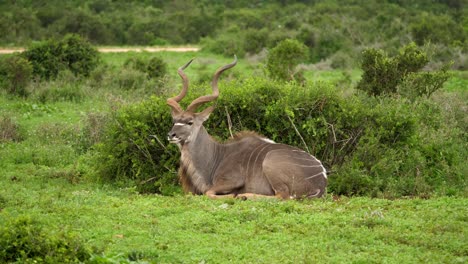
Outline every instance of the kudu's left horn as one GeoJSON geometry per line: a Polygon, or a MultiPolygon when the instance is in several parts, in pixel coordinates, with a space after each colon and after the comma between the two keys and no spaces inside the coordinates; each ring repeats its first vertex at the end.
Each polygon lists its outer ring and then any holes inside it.
{"type": "Polygon", "coordinates": [[[187,108],[187,111],[191,111],[193,112],[201,105],[212,101],[218,98],[219,94],[218,84],[218,80],[220,76],[224,71],[233,67],[237,64],[237,58],[234,54],[234,61],[231,63],[221,67],[216,71],[213,77],[212,84],[212,94],[199,97],[192,102],[187,108]]]}
{"type": "Polygon", "coordinates": [[[178,112],[182,112],[183,111],[179,103],[186,95],[188,90],[189,82],[187,77],[183,70],[184,70],[191,64],[194,59],[192,59],[184,65],[179,68],[178,71],[179,76],[182,78],[183,83],[183,87],[181,91],[177,96],[167,99],[167,104],[172,107],[174,111],[178,112]]]}

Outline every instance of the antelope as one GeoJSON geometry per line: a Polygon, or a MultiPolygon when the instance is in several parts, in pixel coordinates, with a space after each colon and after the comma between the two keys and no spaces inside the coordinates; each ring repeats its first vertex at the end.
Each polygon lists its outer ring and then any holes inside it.
{"type": "Polygon", "coordinates": [[[173,126],[168,135],[169,142],[177,144],[181,153],[180,165],[178,173],[181,184],[185,192],[200,195],[205,195],[211,198],[236,197],[244,199],[259,197],[273,197],[285,199],[321,197],[324,193],[327,185],[327,177],[326,170],[318,159],[302,150],[288,145],[276,143],[254,132],[248,131],[241,132],[234,136],[234,139],[225,143],[219,143],[209,135],[203,124],[209,117],[215,107],[211,105],[200,112],[195,111],[202,105],[214,101],[219,97],[218,79],[224,71],[233,67],[237,64],[237,56],[233,62],[221,67],[216,71],[212,80],[212,94],[198,97],[184,111],[179,103],[185,96],[188,90],[189,82],[184,70],[192,63],[193,59],[178,69],[178,73],[182,80],[183,88],[177,96],[167,99],[167,103],[171,108],[173,126]]]}

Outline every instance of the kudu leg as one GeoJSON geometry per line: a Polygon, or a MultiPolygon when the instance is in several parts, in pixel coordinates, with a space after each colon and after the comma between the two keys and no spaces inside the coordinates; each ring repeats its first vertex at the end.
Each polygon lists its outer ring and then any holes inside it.
{"type": "Polygon", "coordinates": [[[290,197],[288,196],[284,197],[281,195],[275,194],[277,195],[264,195],[252,193],[244,193],[236,196],[236,198],[245,199],[245,200],[250,199],[254,200],[259,199],[287,199],[290,197]]]}
{"type": "Polygon", "coordinates": [[[239,189],[243,187],[245,183],[244,178],[239,175],[241,175],[237,168],[231,168],[227,169],[228,166],[224,166],[221,164],[220,166],[226,169],[218,171],[215,177],[213,184],[208,191],[204,194],[213,199],[234,198],[236,197],[239,189]]]}
{"type": "Polygon", "coordinates": [[[204,194],[208,197],[212,199],[221,199],[230,198],[234,198],[237,196],[234,194],[215,194],[217,193],[213,190],[209,190],[204,194]]]}

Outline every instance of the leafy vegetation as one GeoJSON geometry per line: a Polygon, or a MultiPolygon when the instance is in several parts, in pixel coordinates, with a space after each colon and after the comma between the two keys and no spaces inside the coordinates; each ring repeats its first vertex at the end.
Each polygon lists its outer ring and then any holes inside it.
{"type": "Polygon", "coordinates": [[[0,117],[0,144],[1,142],[14,141],[19,141],[21,138],[21,133],[18,124],[8,116],[4,115],[3,115],[1,116],[0,117]]]}
{"type": "Polygon", "coordinates": [[[0,262],[15,263],[208,263],[346,262],[431,263],[467,263],[467,159],[468,154],[467,79],[466,68],[466,8],[461,1],[315,1],[145,1],[137,2],[88,0],[83,1],[3,1],[0,5],[0,43],[7,45],[29,45],[27,51],[20,54],[0,55],[0,217],[0,262]],[[329,170],[328,192],[323,199],[296,201],[260,200],[210,200],[202,196],[183,196],[178,185],[176,173],[179,151],[165,140],[171,120],[165,99],[179,92],[180,82],[176,69],[196,56],[195,61],[186,71],[191,81],[189,94],[182,104],[210,91],[209,82],[216,68],[231,59],[234,53],[241,59],[235,68],[223,74],[216,109],[206,124],[208,130],[218,141],[224,141],[240,130],[254,130],[278,142],[294,145],[316,155],[329,170]],[[198,43],[204,48],[201,52],[151,54],[147,53],[98,54],[90,43],[156,45],[198,43]],[[361,61],[362,70],[354,68],[361,61]]]}
{"type": "Polygon", "coordinates": [[[17,55],[13,55],[4,59],[0,61],[0,88],[6,90],[8,93],[16,95],[23,96],[27,95],[27,87],[31,80],[33,69],[30,62],[22,57],[17,55]]]}
{"type": "Polygon", "coordinates": [[[76,35],[66,35],[64,38],[58,41],[50,40],[38,43],[29,48],[24,54],[25,58],[33,65],[33,73],[41,78],[48,79],[55,79],[58,75],[60,71],[68,70],[77,76],[83,76],[87,77],[94,70],[98,64],[99,59],[99,55],[96,49],[87,41],[76,35]]]}
{"type": "Polygon", "coordinates": [[[82,244],[77,238],[67,234],[56,235],[46,234],[39,224],[29,218],[24,216],[13,219],[6,219],[0,214],[1,223],[0,228],[0,261],[7,263],[74,263],[83,262],[90,259],[91,255],[91,251],[82,244]]]}
{"type": "MultiPolygon", "coordinates": [[[[206,125],[211,134],[223,140],[230,137],[230,131],[254,130],[278,142],[297,146],[316,154],[329,169],[336,172],[330,176],[330,191],[338,194],[392,197],[411,196],[426,196],[436,193],[443,194],[466,193],[465,173],[466,167],[462,157],[467,155],[464,149],[463,131],[453,128],[453,124],[464,121],[454,119],[442,111],[441,106],[429,100],[421,100],[412,105],[408,100],[376,98],[356,95],[352,96],[343,94],[331,85],[319,84],[302,86],[294,83],[286,84],[260,78],[251,78],[229,83],[222,88],[223,93],[217,102],[217,109],[206,125]],[[452,138],[441,146],[439,138],[452,138]],[[445,152],[442,156],[432,148],[445,152]],[[452,130],[445,130],[444,126],[451,126],[452,130]]],[[[168,183],[175,181],[178,156],[176,148],[163,144],[171,120],[164,98],[155,97],[140,103],[124,106],[116,112],[105,134],[106,140],[98,146],[99,154],[98,166],[102,177],[113,181],[126,179],[135,180],[140,189],[161,192],[168,183]]],[[[192,86],[192,90],[210,93],[202,86],[192,86]]],[[[193,92],[186,100],[194,99],[193,92]]]]}
{"type": "Polygon", "coordinates": [[[208,51],[229,56],[236,54],[240,57],[246,54],[255,54],[274,47],[283,39],[294,38],[306,45],[309,51],[308,61],[314,63],[325,61],[338,68],[357,66],[358,54],[365,48],[373,46],[395,53],[403,43],[415,42],[420,46],[428,45],[434,49],[437,60],[446,63],[452,60],[463,62],[455,65],[458,69],[467,69],[466,54],[467,29],[463,25],[467,24],[467,6],[462,4],[464,0],[440,0],[428,2],[424,0],[402,1],[389,0],[379,1],[304,0],[298,1],[219,1],[213,0],[197,1],[189,0],[167,1],[145,1],[135,2],[100,0],[75,1],[3,1],[0,5],[1,10],[5,10],[0,21],[0,45],[25,45],[50,38],[59,38],[68,33],[77,34],[89,40],[94,44],[107,45],[165,45],[200,44],[208,51]],[[336,56],[340,57],[341,63],[331,63],[336,56]]]}
{"type": "Polygon", "coordinates": [[[307,47],[303,44],[296,40],[292,39],[287,39],[282,41],[276,46],[269,51],[266,65],[270,78],[279,80],[288,81],[300,79],[295,75],[302,75],[296,69],[299,63],[304,62],[304,60],[307,56],[307,47]]]}
{"type": "Polygon", "coordinates": [[[167,73],[167,63],[161,58],[157,56],[153,56],[149,59],[137,58],[130,58],[125,61],[124,65],[135,70],[142,72],[147,74],[148,78],[163,78],[167,73]]]}
{"type": "MultiPolygon", "coordinates": [[[[187,71],[190,78],[197,80],[227,61],[221,57],[204,53],[192,54],[160,53],[159,57],[168,62],[169,75],[155,87],[147,77],[143,78],[145,85],[131,90],[122,89],[116,81],[129,57],[148,59],[149,54],[104,54],[105,64],[101,65],[86,78],[78,78],[71,74],[59,74],[57,79],[30,84],[28,97],[11,97],[4,93],[0,100],[3,131],[6,136],[0,144],[0,184],[7,187],[0,190],[0,222],[10,230],[15,219],[36,219],[26,227],[39,233],[51,245],[62,245],[70,238],[88,252],[89,263],[126,263],[133,261],[162,263],[185,262],[245,262],[258,261],[271,263],[279,260],[299,262],[320,260],[335,261],[374,259],[379,262],[388,259],[407,262],[423,260],[429,263],[466,262],[464,211],[466,204],[466,94],[463,89],[464,79],[462,71],[451,78],[444,89],[436,91],[432,97],[419,97],[413,102],[397,97],[372,97],[348,88],[355,80],[354,74],[346,75],[334,72],[303,73],[306,80],[303,84],[269,80],[260,68],[241,59],[238,66],[224,75],[216,110],[207,124],[207,130],[221,141],[230,137],[229,131],[255,130],[279,142],[294,144],[315,154],[331,169],[329,193],[324,199],[316,201],[212,201],[202,197],[181,196],[175,173],[179,151],[164,140],[170,125],[170,116],[164,99],[178,91],[180,82],[175,69],[197,54],[197,59],[187,71]],[[430,200],[410,199],[385,200],[366,198],[347,198],[339,194],[394,198],[410,196],[419,196],[430,200]],[[146,195],[141,194],[155,192],[172,196],[146,195]],[[218,251],[219,240],[227,246],[218,251]],[[408,232],[408,226],[419,227],[408,232]],[[235,238],[244,243],[231,243],[235,238]],[[280,249],[271,252],[272,245],[280,249]],[[148,94],[157,94],[147,100],[148,94]]],[[[210,90],[208,83],[194,81],[185,103],[210,90]]]]}
{"type": "Polygon", "coordinates": [[[428,97],[441,88],[445,82],[449,77],[448,69],[449,65],[445,65],[442,70],[433,72],[419,72],[429,61],[425,52],[422,51],[413,43],[404,47],[396,57],[388,57],[383,50],[368,49],[363,52],[363,56],[361,68],[363,69],[363,76],[356,88],[364,91],[373,96],[399,94],[407,97],[413,99],[419,96],[424,96],[428,97]]]}

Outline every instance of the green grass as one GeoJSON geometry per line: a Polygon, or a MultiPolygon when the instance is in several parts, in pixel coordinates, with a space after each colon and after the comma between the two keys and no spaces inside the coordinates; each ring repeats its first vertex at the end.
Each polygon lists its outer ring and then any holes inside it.
{"type": "MultiPolygon", "coordinates": [[[[122,189],[88,180],[93,168],[87,166],[87,154],[76,148],[78,134],[88,113],[108,113],[115,101],[130,102],[144,96],[137,91],[122,92],[110,87],[92,87],[81,81],[80,86],[85,96],[79,101],[57,99],[43,104],[35,96],[25,99],[0,95],[0,115],[10,116],[19,126],[23,140],[16,142],[0,142],[0,226],[3,218],[27,215],[41,223],[47,232],[56,233],[64,231],[77,234],[83,241],[106,259],[116,258],[115,263],[123,262],[128,256],[153,263],[406,263],[466,263],[468,259],[468,199],[461,197],[435,197],[428,200],[414,199],[385,200],[381,199],[334,197],[330,194],[324,199],[309,201],[266,201],[212,200],[198,196],[177,196],[139,195],[132,186],[122,189]]],[[[161,56],[169,63],[169,69],[175,85],[179,86],[176,68],[195,56],[197,60],[186,73],[195,80],[205,73],[211,76],[216,68],[231,61],[231,59],[204,53],[183,53],[161,52],[161,56]]],[[[308,81],[355,82],[359,77],[359,72],[328,71],[308,73],[308,81]]],[[[103,54],[103,59],[114,67],[120,67],[129,56],[150,56],[146,53],[125,53],[121,54],[103,54]]],[[[451,92],[467,91],[465,73],[460,73],[444,88],[451,92]]],[[[255,74],[261,72],[261,66],[240,59],[238,74],[255,74]]],[[[66,82],[53,84],[61,87],[66,82]]]]}
{"type": "Polygon", "coordinates": [[[444,86],[444,90],[451,92],[461,92],[465,93],[468,92],[468,71],[461,71],[457,72],[453,72],[453,77],[448,80],[445,84],[444,86]]]}
{"type": "Polygon", "coordinates": [[[336,201],[330,198],[312,201],[270,201],[210,200],[204,197],[188,196],[168,197],[136,194],[132,189],[118,189],[108,186],[86,183],[72,184],[62,178],[42,177],[35,166],[25,166],[30,173],[18,174],[15,178],[2,176],[1,184],[8,187],[0,191],[3,202],[2,214],[11,216],[28,215],[38,220],[51,232],[63,230],[79,234],[86,244],[98,249],[108,256],[137,253],[147,260],[159,263],[219,263],[223,262],[246,263],[370,263],[465,263],[468,259],[468,246],[467,232],[468,224],[468,199],[443,197],[429,200],[385,200],[365,198],[342,198],[336,201]]]}

